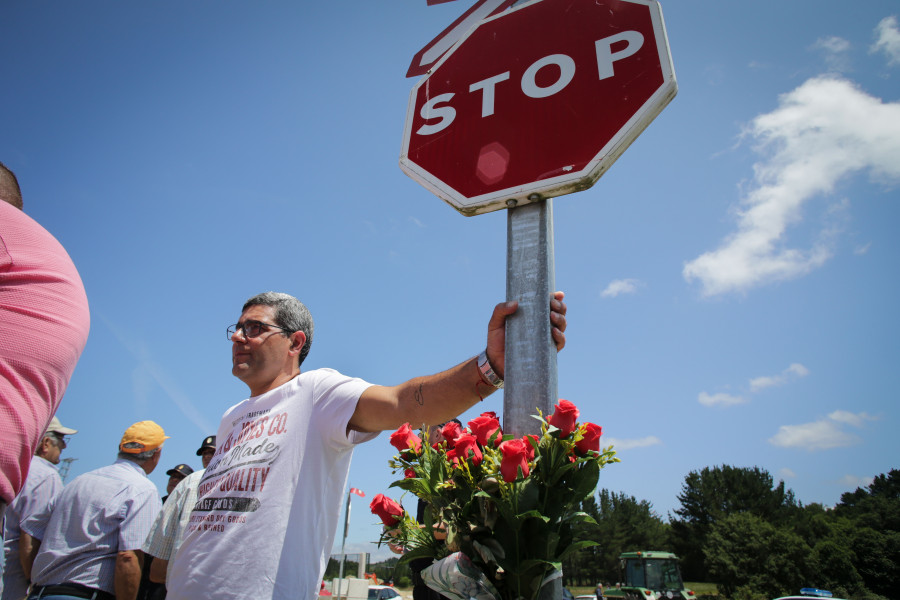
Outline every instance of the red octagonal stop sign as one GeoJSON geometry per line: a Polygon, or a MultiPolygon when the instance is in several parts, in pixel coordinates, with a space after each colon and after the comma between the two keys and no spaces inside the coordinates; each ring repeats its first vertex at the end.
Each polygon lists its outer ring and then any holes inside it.
{"type": "Polygon", "coordinates": [[[677,93],[677,89],[660,7],[655,0],[537,0],[477,24],[412,90],[407,113],[400,164],[406,173],[467,216],[506,208],[512,198],[520,204],[589,188],[677,93]]]}

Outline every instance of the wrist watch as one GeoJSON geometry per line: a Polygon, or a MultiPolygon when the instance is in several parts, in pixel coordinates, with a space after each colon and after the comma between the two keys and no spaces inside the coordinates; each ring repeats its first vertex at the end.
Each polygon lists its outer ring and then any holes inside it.
{"type": "Polygon", "coordinates": [[[485,382],[497,389],[502,388],[504,383],[502,378],[499,377],[490,364],[485,350],[478,355],[477,362],[480,374],[485,382]]]}

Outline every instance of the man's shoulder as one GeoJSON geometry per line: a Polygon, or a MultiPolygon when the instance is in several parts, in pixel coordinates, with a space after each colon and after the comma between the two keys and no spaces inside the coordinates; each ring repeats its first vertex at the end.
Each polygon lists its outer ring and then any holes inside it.
{"type": "Polygon", "coordinates": [[[205,472],[205,469],[200,469],[195,471],[189,475],[176,487],[176,491],[180,488],[188,489],[199,486],[199,484],[205,472]]]}
{"type": "Polygon", "coordinates": [[[323,389],[327,389],[349,381],[362,381],[357,378],[345,375],[335,369],[324,367],[303,371],[278,387],[262,395],[244,400],[230,408],[224,415],[229,417],[247,406],[254,406],[261,402],[270,402],[274,399],[294,396],[304,394],[319,394],[323,389]]]}
{"type": "Polygon", "coordinates": [[[347,375],[335,369],[326,367],[322,367],[303,372],[290,382],[297,386],[316,386],[321,390],[334,388],[346,383],[368,386],[372,384],[358,377],[347,375]]]}
{"type": "Polygon", "coordinates": [[[135,489],[145,492],[157,493],[156,487],[137,464],[126,460],[117,460],[115,463],[98,468],[78,476],[68,485],[63,490],[80,490],[88,493],[95,491],[100,492],[111,487],[117,487],[135,489]]]}
{"type": "Polygon", "coordinates": [[[302,386],[322,380],[332,378],[349,378],[349,377],[332,368],[324,367],[317,368],[303,371],[289,382],[288,385],[298,386],[302,386]]]}
{"type": "Polygon", "coordinates": [[[58,471],[52,463],[41,457],[35,456],[32,461],[28,478],[30,479],[34,478],[35,481],[43,481],[47,479],[59,480],[60,484],[62,481],[58,471]]]}

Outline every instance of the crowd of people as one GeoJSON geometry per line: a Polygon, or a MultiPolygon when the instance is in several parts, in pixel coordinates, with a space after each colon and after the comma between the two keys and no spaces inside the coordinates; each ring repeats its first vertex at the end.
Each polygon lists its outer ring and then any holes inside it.
{"type": "MultiPolygon", "coordinates": [[[[197,452],[204,468],[196,471],[181,462],[167,472],[170,478],[164,503],[147,477],[159,464],[166,434],[153,420],[136,422],[123,433],[114,463],[80,475],[64,486],[54,467],[74,430],[63,426],[54,416],[85,343],[90,325],[87,298],[73,262],[52,235],[24,214],[21,193],[14,174],[0,162],[0,418],[0,513],[5,519],[2,600],[36,600],[169,598],[173,600],[266,598],[311,600],[317,596],[335,533],[353,447],[406,423],[441,423],[454,418],[502,386],[505,362],[505,322],[518,309],[515,300],[498,304],[490,317],[484,351],[440,373],[413,378],[396,386],[375,385],[327,368],[300,370],[313,339],[313,319],[305,305],[291,295],[269,291],[246,300],[237,323],[227,329],[232,346],[232,373],[247,385],[250,396],[225,411],[216,434],[205,438],[197,452]]],[[[551,297],[548,343],[565,346],[566,308],[561,291],[551,297]]]]}

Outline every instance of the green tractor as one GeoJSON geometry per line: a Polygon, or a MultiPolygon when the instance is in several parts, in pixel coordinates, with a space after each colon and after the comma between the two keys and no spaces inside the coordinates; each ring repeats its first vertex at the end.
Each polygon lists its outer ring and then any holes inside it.
{"type": "Polygon", "coordinates": [[[658,600],[666,599],[691,600],[696,597],[693,591],[685,588],[681,577],[677,556],[669,552],[651,551],[623,552],[619,557],[622,570],[624,583],[619,587],[604,590],[604,598],[628,600],[658,600]]]}

